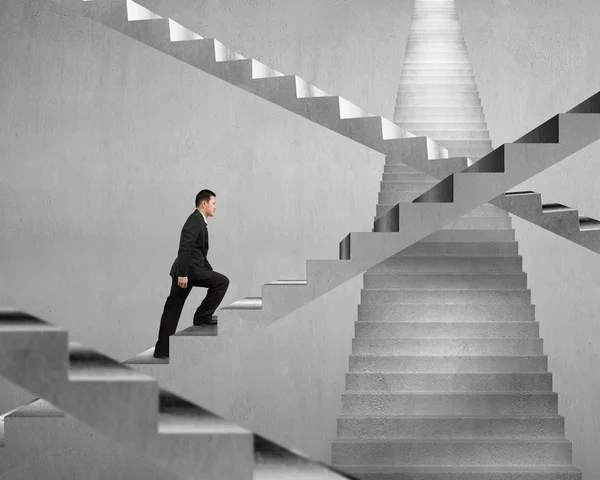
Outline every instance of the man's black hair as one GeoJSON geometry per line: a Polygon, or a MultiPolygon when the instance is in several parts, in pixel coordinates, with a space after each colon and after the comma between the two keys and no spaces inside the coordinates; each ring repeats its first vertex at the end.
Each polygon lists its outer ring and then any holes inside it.
{"type": "Polygon", "coordinates": [[[197,194],[195,202],[196,207],[199,207],[202,201],[205,200],[209,202],[212,196],[216,197],[216,194],[210,190],[206,189],[203,189],[197,194]]]}

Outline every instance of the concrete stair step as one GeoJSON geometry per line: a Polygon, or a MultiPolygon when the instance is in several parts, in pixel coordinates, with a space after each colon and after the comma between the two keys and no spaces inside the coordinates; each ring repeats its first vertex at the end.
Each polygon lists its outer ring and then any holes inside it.
{"type": "MultiPolygon", "coordinates": [[[[476,218],[491,217],[498,218],[510,218],[508,212],[498,209],[499,213],[494,212],[493,214],[489,214],[481,213],[478,211],[473,211],[468,213],[460,218],[476,218]]],[[[381,203],[376,206],[376,219],[382,216],[392,208],[395,207],[395,203],[387,203],[385,204],[381,203]]],[[[464,229],[453,227],[444,227],[439,231],[444,231],[448,229],[455,231],[459,231],[464,229]]],[[[469,224],[464,230],[470,229],[474,229],[475,224],[469,224]]],[[[504,232],[505,230],[492,229],[488,229],[488,231],[493,231],[504,232]]],[[[408,201],[406,200],[397,200],[400,201],[408,201]]],[[[477,230],[482,231],[481,228],[477,230]]],[[[484,228],[482,223],[482,228],[484,228]]]]}
{"type": "Polygon", "coordinates": [[[363,285],[365,289],[393,288],[402,289],[469,289],[473,290],[480,289],[527,289],[527,273],[503,274],[475,273],[407,273],[403,274],[389,273],[369,273],[363,275],[363,285]]]}
{"type": "Polygon", "coordinates": [[[504,304],[527,305],[531,304],[530,290],[520,289],[467,289],[463,288],[447,289],[434,289],[430,288],[422,289],[379,288],[375,289],[361,289],[361,304],[376,303],[415,304],[437,304],[504,304]]]}
{"type": "Polygon", "coordinates": [[[421,35],[426,35],[447,36],[453,36],[462,35],[462,30],[458,24],[455,28],[449,27],[451,26],[445,27],[442,26],[438,27],[434,25],[430,26],[424,26],[417,28],[409,28],[409,37],[421,35]]]}
{"type": "Polygon", "coordinates": [[[434,339],[483,339],[535,339],[539,338],[539,323],[535,321],[486,321],[472,322],[460,321],[448,322],[418,321],[414,322],[402,321],[372,321],[362,320],[355,323],[355,338],[406,339],[414,338],[423,339],[427,338],[434,339]]]}
{"type": "Polygon", "coordinates": [[[487,155],[492,151],[492,146],[486,147],[488,146],[474,147],[469,146],[464,148],[454,147],[450,147],[453,155],[460,156],[466,156],[470,158],[475,162],[487,155]]]}
{"type": "MultiPolygon", "coordinates": [[[[469,92],[448,92],[444,93],[426,92],[398,92],[396,99],[397,103],[403,102],[409,100],[421,101],[434,100],[448,100],[465,101],[476,100],[480,102],[479,92],[475,91],[471,91],[469,92]]],[[[432,70],[418,70],[419,75],[414,75],[414,78],[420,78],[421,75],[436,78],[437,74],[432,70]]],[[[447,129],[453,130],[457,128],[452,122],[451,124],[446,125],[447,129]]],[[[448,76],[455,75],[448,72],[448,76]]]]}
{"type": "Polygon", "coordinates": [[[522,257],[516,256],[501,257],[496,255],[478,255],[474,256],[464,255],[438,255],[422,256],[405,254],[391,257],[369,269],[369,273],[398,273],[402,272],[423,273],[440,273],[444,272],[463,273],[522,273],[522,257]]]}
{"type": "Polygon", "coordinates": [[[433,440],[431,439],[411,440],[336,440],[332,447],[332,464],[336,466],[361,464],[372,465],[450,465],[463,467],[467,465],[521,465],[525,466],[536,465],[568,465],[572,462],[571,443],[565,440],[555,439],[530,440],[492,439],[433,440]]]}
{"type": "Polygon", "coordinates": [[[385,182],[412,183],[418,183],[420,184],[425,183],[430,184],[439,182],[439,180],[429,175],[420,173],[386,173],[385,166],[382,181],[385,182]]]}
{"type": "Polygon", "coordinates": [[[416,339],[354,338],[352,344],[352,355],[377,355],[386,356],[398,354],[415,356],[420,355],[431,356],[454,355],[498,355],[502,356],[515,355],[521,356],[536,355],[543,355],[543,342],[540,338],[517,339],[475,339],[471,338],[463,339],[416,339]]]}
{"type": "Polygon", "coordinates": [[[451,323],[460,322],[494,323],[499,322],[531,322],[535,320],[535,307],[531,305],[492,304],[485,305],[465,304],[443,305],[390,304],[358,304],[358,321],[363,322],[416,323],[421,322],[425,323],[434,322],[432,329],[439,328],[439,322],[451,323]]]}
{"type": "MultiPolygon", "coordinates": [[[[396,203],[393,206],[400,202],[411,202],[423,193],[429,189],[425,184],[421,188],[405,189],[396,193],[393,197],[396,203]]],[[[376,216],[379,211],[379,207],[376,207],[376,216]]]]}
{"type": "MultiPolygon", "coordinates": [[[[399,256],[406,255],[481,255],[518,256],[518,242],[513,241],[483,242],[430,242],[422,241],[412,245],[398,254],[399,256]]],[[[472,275],[475,273],[470,273],[467,275],[472,275]]]]}
{"type": "Polygon", "coordinates": [[[445,61],[470,61],[466,51],[441,51],[443,52],[428,50],[407,50],[404,57],[406,61],[431,61],[435,62],[440,60],[445,61]]]}
{"type": "MultiPolygon", "coordinates": [[[[399,108],[404,107],[409,108],[413,108],[421,106],[425,108],[468,108],[481,107],[481,102],[479,98],[476,94],[471,94],[468,98],[456,99],[436,97],[437,98],[407,98],[402,100],[398,100],[395,108],[399,108]]],[[[471,134],[471,130],[460,130],[456,129],[452,132],[464,132],[467,136],[471,134]]],[[[444,137],[445,132],[436,129],[437,136],[444,137]]],[[[424,133],[421,135],[426,135],[435,138],[435,135],[431,136],[424,133]]]]}
{"type": "Polygon", "coordinates": [[[418,33],[410,32],[408,35],[408,41],[411,42],[442,42],[445,40],[449,42],[464,42],[466,37],[461,33],[418,33]]]}
{"type": "MultiPolygon", "coordinates": [[[[441,94],[459,92],[476,92],[477,88],[476,84],[424,84],[416,83],[408,84],[400,84],[398,89],[399,93],[408,93],[412,92],[423,93],[432,93],[441,94]]],[[[426,68],[425,64],[420,68],[426,68]]]]}
{"type": "Polygon", "coordinates": [[[452,149],[453,151],[467,149],[479,151],[482,151],[486,149],[488,153],[492,151],[491,140],[487,139],[471,140],[460,139],[462,140],[443,140],[438,143],[445,145],[444,146],[448,149],[452,149]]]}
{"type": "Polygon", "coordinates": [[[469,86],[476,85],[474,75],[450,76],[440,76],[430,77],[426,76],[418,77],[411,75],[401,75],[399,81],[399,87],[402,88],[403,86],[416,85],[467,85],[469,86]]]}
{"type": "Polygon", "coordinates": [[[362,480],[582,480],[582,472],[571,466],[528,466],[460,466],[456,467],[446,466],[431,467],[423,466],[390,467],[380,466],[335,466],[341,470],[362,480]]]}
{"type": "Polygon", "coordinates": [[[458,130],[451,131],[427,130],[414,130],[411,132],[417,136],[427,136],[435,141],[458,140],[468,141],[473,140],[490,140],[489,135],[489,131],[483,130],[478,131],[458,130]]]}
{"type": "MultiPolygon", "coordinates": [[[[527,391],[552,392],[552,373],[516,373],[511,373],[346,373],[346,391],[403,391],[432,392],[436,391],[457,392],[523,392],[527,391]]],[[[528,432],[532,435],[536,432],[528,432]]]]}
{"type": "Polygon", "coordinates": [[[504,241],[511,242],[515,240],[514,230],[485,230],[487,229],[477,230],[472,229],[466,230],[447,230],[441,229],[425,237],[422,241],[429,242],[442,242],[446,243],[451,242],[499,242],[504,241]]]}
{"type": "Polygon", "coordinates": [[[411,190],[414,188],[418,191],[424,186],[429,188],[439,182],[439,179],[426,175],[420,178],[408,177],[404,177],[393,180],[388,180],[383,177],[381,184],[381,191],[389,192],[393,192],[397,190],[411,190]]]}
{"type": "Polygon", "coordinates": [[[455,123],[449,122],[439,122],[435,121],[427,122],[419,122],[413,121],[407,122],[403,121],[398,123],[400,127],[408,131],[413,132],[413,130],[420,131],[424,130],[445,131],[449,131],[450,128],[454,128],[462,131],[466,130],[473,131],[487,131],[487,124],[482,118],[481,121],[471,122],[460,122],[455,123]]]}
{"type": "Polygon", "coordinates": [[[395,392],[391,393],[373,392],[347,392],[342,394],[342,415],[404,415],[408,416],[431,415],[456,415],[535,416],[558,415],[558,397],[556,393],[550,392],[531,393],[523,392],[514,393],[498,392],[491,393],[471,392],[395,392]]]}
{"type": "Polygon", "coordinates": [[[511,356],[505,357],[495,356],[370,356],[350,356],[350,373],[475,373],[547,373],[547,356],[511,356]]]}
{"type": "MultiPolygon", "coordinates": [[[[483,114],[444,114],[440,113],[436,114],[429,114],[420,113],[408,115],[401,114],[400,112],[395,110],[394,117],[394,121],[398,124],[409,124],[418,123],[422,124],[427,123],[429,124],[444,123],[455,121],[459,124],[468,123],[485,123],[484,116],[483,114]]],[[[455,155],[458,156],[469,156],[467,155],[455,155]]]]}
{"type": "Polygon", "coordinates": [[[509,216],[497,217],[490,216],[486,217],[472,216],[464,216],[457,220],[448,224],[442,228],[449,230],[474,229],[477,230],[483,229],[494,230],[505,230],[512,229],[512,220],[509,216]]]}

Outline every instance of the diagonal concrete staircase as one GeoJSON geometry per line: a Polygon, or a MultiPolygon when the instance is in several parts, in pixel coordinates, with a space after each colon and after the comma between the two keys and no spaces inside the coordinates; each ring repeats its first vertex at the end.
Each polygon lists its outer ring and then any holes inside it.
{"type": "MultiPolygon", "coordinates": [[[[419,203],[397,206],[375,222],[375,232],[398,232],[394,235],[363,233],[351,233],[340,245],[340,260],[308,260],[305,279],[274,282],[264,285],[262,298],[247,298],[230,306],[237,311],[232,322],[237,323],[240,311],[245,318],[249,310],[260,310],[260,316],[253,312],[250,319],[239,320],[249,325],[267,325],[306,304],[385,259],[460,217],[600,137],[600,120],[597,114],[564,115],[542,126],[518,144],[508,144],[495,151],[463,173],[455,174],[424,194],[419,203]],[[399,231],[399,224],[412,226],[399,231]],[[538,145],[540,134],[546,144],[538,145]],[[503,172],[505,162],[508,170],[503,172]]],[[[465,158],[436,161],[429,160],[447,155],[447,151],[426,137],[416,137],[381,117],[368,116],[364,110],[338,97],[332,97],[295,76],[285,76],[253,60],[244,59],[215,40],[206,40],[179,24],[129,0],[63,0],[58,2],[89,18],[292,111],[384,154],[389,158],[415,167],[436,177],[446,170],[453,171],[465,158]]],[[[589,112],[599,111],[595,103],[589,112]]]]}
{"type": "Polygon", "coordinates": [[[542,204],[541,194],[531,191],[524,191],[516,192],[512,191],[504,194],[491,201],[491,203],[511,213],[597,253],[600,253],[600,221],[590,217],[579,215],[578,210],[561,204],[555,203],[542,204]]]}
{"type": "MultiPolygon", "coordinates": [[[[302,455],[287,449],[219,417],[160,387],[155,380],[120,364],[104,355],[73,342],[68,343],[67,332],[37,318],[14,309],[0,309],[0,375],[46,400],[38,400],[5,416],[59,418],[61,409],[126,447],[185,479],[241,480],[281,478],[300,479],[313,477],[330,480],[353,477],[340,474],[330,467],[317,462],[312,462],[302,455]]],[[[28,451],[3,449],[0,453],[0,474],[17,466],[23,460],[23,453],[28,451]]]]}

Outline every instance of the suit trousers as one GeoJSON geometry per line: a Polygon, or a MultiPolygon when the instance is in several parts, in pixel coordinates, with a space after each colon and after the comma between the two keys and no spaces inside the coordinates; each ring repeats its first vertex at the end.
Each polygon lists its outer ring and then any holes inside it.
{"type": "Polygon", "coordinates": [[[186,299],[194,286],[209,288],[206,296],[194,314],[194,322],[205,322],[211,319],[214,312],[221,302],[228,288],[229,283],[229,279],[224,275],[215,271],[209,270],[190,269],[188,273],[188,284],[186,288],[182,288],[178,286],[178,277],[174,276],[172,281],[170,293],[165,303],[159,329],[158,340],[155,346],[155,352],[161,353],[169,355],[169,337],[175,333],[182,310],[186,299]]]}

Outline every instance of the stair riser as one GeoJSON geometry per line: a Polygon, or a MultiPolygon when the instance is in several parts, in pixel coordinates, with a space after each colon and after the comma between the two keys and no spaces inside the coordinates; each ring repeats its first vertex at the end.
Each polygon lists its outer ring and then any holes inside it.
{"type": "MultiPolygon", "coordinates": [[[[396,202],[391,206],[395,206],[398,203],[410,202],[419,196],[425,191],[429,188],[424,186],[421,190],[411,191],[406,190],[398,193],[396,197],[396,202]]],[[[378,208],[380,208],[379,205],[376,208],[376,213],[380,211],[378,208]]],[[[392,207],[388,207],[388,209],[390,208],[392,207]]]]}
{"type": "MultiPolygon", "coordinates": [[[[396,108],[406,107],[411,108],[449,108],[481,108],[481,100],[474,95],[471,98],[459,99],[428,98],[411,98],[397,99],[396,104],[396,108]]],[[[474,132],[467,130],[454,132],[446,131],[429,131],[418,132],[431,138],[438,137],[444,137],[448,138],[449,135],[461,136],[457,138],[469,138],[469,136],[474,134],[479,135],[485,135],[485,133],[478,132],[474,132]],[[431,132],[431,134],[426,133],[431,132]]]]}
{"type": "Polygon", "coordinates": [[[361,292],[361,304],[375,303],[424,304],[502,304],[528,305],[531,304],[530,290],[512,290],[502,289],[489,291],[481,290],[460,290],[456,291],[438,290],[426,290],[422,291],[416,290],[397,289],[391,290],[380,289],[370,290],[363,289],[361,292]]]}
{"type": "Polygon", "coordinates": [[[420,186],[425,182],[431,184],[435,184],[440,181],[426,174],[399,173],[386,173],[384,171],[382,179],[385,182],[404,182],[419,183],[420,186]]]}
{"type": "Polygon", "coordinates": [[[507,472],[483,471],[462,471],[458,473],[456,471],[444,472],[437,471],[433,473],[419,471],[414,468],[408,467],[408,471],[402,471],[400,467],[392,473],[378,471],[376,467],[372,467],[373,471],[361,467],[358,471],[354,468],[334,465],[340,470],[348,473],[361,480],[582,480],[582,473],[578,470],[565,471],[563,467],[558,467],[553,471],[552,467],[546,468],[541,472],[536,471],[532,472],[529,467],[516,467],[512,468],[507,472]]]}
{"type": "MultiPolygon", "coordinates": [[[[471,85],[475,84],[475,80],[473,76],[437,76],[432,78],[426,77],[405,76],[401,76],[399,83],[400,88],[405,85],[471,85]]],[[[463,113],[461,112],[445,112],[448,113],[463,113]]]]}
{"type": "Polygon", "coordinates": [[[159,388],[157,383],[149,378],[149,381],[124,382],[116,382],[84,380],[71,383],[70,388],[62,390],[57,398],[53,403],[60,408],[99,431],[119,440],[136,440],[141,446],[156,434],[158,419],[158,404],[159,388]],[[101,405],[103,408],[93,408],[92,405],[101,405]]]}
{"type": "Polygon", "coordinates": [[[542,339],[526,339],[512,340],[501,339],[487,340],[479,339],[461,340],[413,339],[378,339],[374,340],[362,338],[355,338],[353,340],[352,355],[376,355],[387,356],[391,355],[432,356],[457,355],[495,355],[504,356],[515,355],[524,356],[543,355],[542,339]]]}
{"type": "Polygon", "coordinates": [[[407,274],[403,275],[391,274],[375,274],[365,273],[363,285],[365,289],[387,288],[418,289],[432,288],[432,289],[455,288],[480,289],[515,289],[519,288],[523,289],[527,289],[527,278],[526,274],[456,274],[407,274]]]}
{"type": "MultiPolygon", "coordinates": [[[[421,114],[405,115],[395,110],[394,118],[393,119],[396,124],[408,124],[416,122],[421,123],[437,123],[460,122],[464,123],[479,122],[483,123],[485,120],[482,113],[478,115],[456,114],[451,115],[445,114],[425,115],[421,114]]],[[[469,156],[465,154],[456,155],[459,156],[469,156]]]]}
{"type": "MultiPolygon", "coordinates": [[[[472,68],[462,68],[450,69],[446,68],[432,69],[427,69],[425,70],[416,68],[412,69],[404,68],[401,73],[406,76],[423,77],[451,76],[463,76],[461,75],[473,76],[473,72],[472,68]]],[[[479,98],[478,94],[475,94],[476,98],[479,98]]]]}
{"type": "Polygon", "coordinates": [[[516,392],[537,391],[552,392],[552,375],[548,373],[535,374],[531,373],[521,374],[514,373],[506,374],[437,374],[433,373],[417,374],[394,374],[378,373],[366,374],[348,373],[346,377],[346,391],[374,391],[391,392],[395,391],[414,392],[444,391],[451,392],[516,392]]]}
{"type": "Polygon", "coordinates": [[[475,418],[471,417],[455,418],[450,417],[442,418],[397,418],[385,417],[357,418],[342,417],[338,419],[338,439],[413,439],[434,438],[438,440],[449,439],[486,439],[503,438],[535,440],[553,438],[564,438],[564,421],[563,417],[529,418],[475,418]]]}
{"type": "Polygon", "coordinates": [[[448,131],[444,132],[427,130],[425,131],[416,129],[411,132],[417,136],[426,136],[435,141],[438,142],[449,140],[460,140],[464,141],[481,140],[489,140],[489,132],[485,131],[462,131],[458,130],[454,131],[448,131]]]}
{"type": "Polygon", "coordinates": [[[396,322],[400,323],[409,322],[446,322],[450,323],[463,322],[529,322],[534,321],[534,306],[494,305],[422,305],[408,304],[404,305],[392,304],[372,304],[366,305],[358,304],[358,322],[396,322]]]}
{"type": "Polygon", "coordinates": [[[398,126],[408,131],[437,130],[443,130],[453,128],[458,128],[462,130],[469,129],[467,130],[487,131],[487,125],[482,118],[480,123],[451,123],[435,122],[437,121],[423,123],[415,122],[398,122],[398,126]]]}
{"type": "Polygon", "coordinates": [[[380,187],[380,195],[388,193],[392,193],[410,191],[421,191],[423,188],[428,189],[440,182],[432,177],[420,180],[405,179],[405,176],[398,181],[392,182],[387,181],[384,177],[380,187]]]}
{"type": "Polygon", "coordinates": [[[468,62],[469,58],[466,51],[460,52],[444,52],[434,51],[420,50],[418,51],[407,51],[405,54],[405,60],[415,62],[423,61],[425,62],[429,61],[433,62],[442,61],[451,61],[468,62]]]}
{"type": "MultiPolygon", "coordinates": [[[[0,374],[17,385],[30,391],[37,395],[53,400],[63,384],[67,382],[68,360],[67,350],[68,346],[68,335],[66,331],[50,330],[37,331],[33,328],[20,328],[13,331],[3,331],[1,336],[0,353],[0,374]]],[[[11,320],[3,320],[10,326],[11,320]]]]}
{"type": "Polygon", "coordinates": [[[446,254],[451,255],[457,254],[472,255],[518,256],[518,242],[466,242],[429,242],[421,241],[409,247],[401,252],[401,255],[416,255],[420,254],[427,255],[442,255],[446,254]]]}
{"type": "Polygon", "coordinates": [[[447,230],[441,229],[424,238],[422,241],[430,243],[435,242],[441,242],[445,243],[452,242],[457,242],[461,243],[468,242],[513,242],[515,239],[515,235],[514,230],[447,230]]]}
{"type": "MultiPolygon", "coordinates": [[[[426,85],[414,83],[412,84],[404,84],[399,86],[399,93],[406,93],[414,92],[423,93],[431,93],[440,94],[456,92],[476,92],[477,88],[475,84],[470,85],[466,84],[434,84],[428,84],[426,85]]],[[[415,65],[421,68],[427,68],[427,64],[415,65]]],[[[456,120],[456,118],[451,118],[445,122],[451,122],[456,120]]],[[[433,66],[432,64],[431,68],[439,68],[439,66],[433,66]]],[[[468,122],[470,120],[462,120],[468,122]]],[[[478,120],[472,121],[477,122],[478,120]]]]}
{"type": "Polygon", "coordinates": [[[426,322],[387,322],[377,321],[373,322],[357,321],[355,325],[355,337],[360,338],[430,338],[434,339],[449,338],[539,338],[539,323],[530,321],[503,322],[447,322],[434,323],[426,322]]]}
{"type": "Polygon", "coordinates": [[[358,464],[373,465],[568,465],[572,464],[571,443],[500,443],[430,443],[420,442],[416,444],[406,443],[394,444],[366,443],[360,444],[346,444],[334,443],[332,449],[332,464],[337,465],[354,465],[358,464]]]}
{"type": "Polygon", "coordinates": [[[370,268],[368,273],[400,273],[404,272],[437,273],[449,272],[458,273],[522,273],[522,257],[482,257],[472,256],[458,257],[444,256],[432,257],[391,257],[376,265],[370,268]]]}
{"type": "Polygon", "coordinates": [[[503,358],[491,357],[392,357],[362,356],[358,357],[350,356],[350,373],[368,372],[379,373],[428,373],[432,372],[441,373],[534,373],[547,373],[547,358],[542,356],[532,357],[507,357],[503,358]]]}

